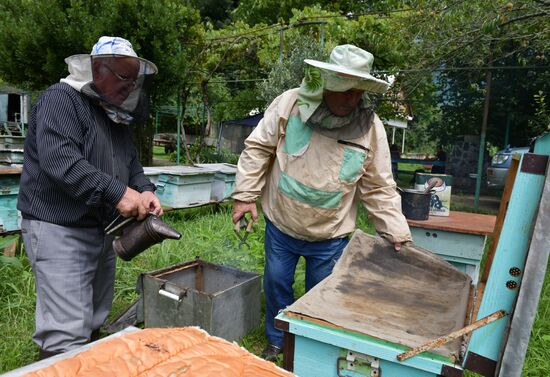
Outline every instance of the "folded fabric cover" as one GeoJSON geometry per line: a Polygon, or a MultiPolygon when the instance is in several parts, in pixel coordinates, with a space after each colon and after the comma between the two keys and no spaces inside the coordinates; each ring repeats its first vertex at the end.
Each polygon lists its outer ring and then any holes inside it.
{"type": "Polygon", "coordinates": [[[93,347],[70,358],[59,361],[48,367],[25,375],[25,376],[60,377],[78,376],[83,377],[104,377],[108,376],[127,377],[143,376],[152,377],[180,376],[185,377],[195,376],[206,377],[234,377],[251,376],[257,377],[295,376],[279,368],[274,364],[259,358],[236,344],[210,335],[205,331],[195,327],[184,328],[149,328],[98,343],[93,347]]]}

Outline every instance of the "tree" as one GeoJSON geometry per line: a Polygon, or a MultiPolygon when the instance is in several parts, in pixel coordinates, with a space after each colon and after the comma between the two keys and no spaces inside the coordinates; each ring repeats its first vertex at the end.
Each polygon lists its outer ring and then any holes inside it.
{"type": "MultiPolygon", "coordinates": [[[[101,35],[117,35],[130,40],[138,54],[156,63],[160,70],[152,88],[151,99],[154,106],[175,95],[180,82],[189,76],[189,62],[197,59],[197,44],[202,44],[203,32],[198,12],[179,1],[161,0],[153,2],[145,0],[129,0],[119,1],[99,0],[95,2],[54,0],[7,0],[0,3],[0,76],[6,81],[28,89],[42,90],[68,74],[63,58],[75,54],[88,52],[101,35]]],[[[144,162],[149,164],[151,156],[152,127],[136,128],[137,144],[144,162]]]]}
{"type": "Polygon", "coordinates": [[[237,0],[191,0],[190,3],[194,8],[199,10],[202,21],[211,23],[215,28],[222,28],[230,23],[231,13],[236,7],[238,2],[237,0]]]}
{"type": "Polygon", "coordinates": [[[433,82],[438,89],[435,99],[441,111],[441,119],[431,124],[431,135],[444,143],[451,143],[459,135],[468,133],[479,134],[482,123],[482,109],[486,92],[487,68],[491,71],[493,89],[490,100],[489,115],[487,120],[488,140],[494,145],[503,145],[506,122],[511,122],[516,143],[525,144],[534,133],[529,128],[529,121],[534,115],[533,95],[540,90],[547,91],[549,86],[548,73],[548,39],[550,32],[548,21],[550,3],[542,1],[507,1],[445,2],[428,0],[421,2],[409,2],[409,7],[394,20],[395,32],[399,31],[409,45],[406,51],[406,60],[414,63],[412,72],[407,72],[401,83],[409,99],[422,101],[422,83],[433,82]]]}
{"type": "Polygon", "coordinates": [[[258,85],[262,98],[267,105],[274,99],[285,91],[299,86],[302,80],[306,66],[304,59],[312,59],[324,61],[327,60],[327,53],[319,45],[319,41],[307,35],[293,44],[283,59],[274,63],[266,81],[262,82],[258,85]]]}

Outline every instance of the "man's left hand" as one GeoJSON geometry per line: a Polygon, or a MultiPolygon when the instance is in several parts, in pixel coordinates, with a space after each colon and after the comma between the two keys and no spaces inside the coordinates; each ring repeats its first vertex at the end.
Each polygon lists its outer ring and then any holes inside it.
{"type": "Polygon", "coordinates": [[[141,196],[141,202],[144,207],[149,209],[149,212],[152,213],[157,216],[161,216],[163,214],[163,210],[161,206],[160,201],[156,195],[152,192],[148,191],[145,191],[140,194],[141,196]]]}

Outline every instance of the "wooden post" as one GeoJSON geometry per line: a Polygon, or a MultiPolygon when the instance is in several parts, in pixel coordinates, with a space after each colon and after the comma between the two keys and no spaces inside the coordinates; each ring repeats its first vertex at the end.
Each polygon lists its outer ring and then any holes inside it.
{"type": "Polygon", "coordinates": [[[474,208],[477,209],[479,204],[479,198],[481,185],[481,181],[483,174],[482,170],[485,152],[485,142],[488,118],[489,110],[492,76],[491,63],[492,65],[492,51],[489,54],[489,68],[486,73],[486,89],[484,101],[483,113],[482,126],[480,138],[479,152],[478,161],[476,181],[476,185],[474,201],[474,208]]]}

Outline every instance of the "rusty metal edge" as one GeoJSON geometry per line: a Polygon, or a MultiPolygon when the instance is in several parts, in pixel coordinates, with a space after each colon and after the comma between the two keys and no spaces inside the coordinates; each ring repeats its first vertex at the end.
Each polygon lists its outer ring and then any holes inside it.
{"type": "Polygon", "coordinates": [[[466,361],[463,368],[480,374],[486,377],[490,377],[494,376],[497,366],[497,362],[493,360],[480,355],[470,351],[467,355],[466,361]]]}
{"type": "Polygon", "coordinates": [[[548,162],[548,156],[531,153],[525,153],[523,159],[521,166],[521,171],[527,173],[535,174],[540,175],[546,175],[546,169],[548,162]]]}

